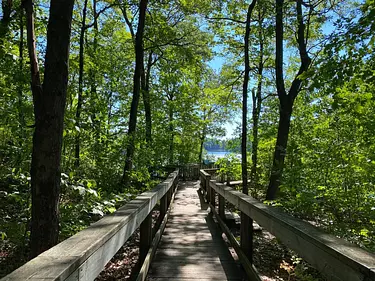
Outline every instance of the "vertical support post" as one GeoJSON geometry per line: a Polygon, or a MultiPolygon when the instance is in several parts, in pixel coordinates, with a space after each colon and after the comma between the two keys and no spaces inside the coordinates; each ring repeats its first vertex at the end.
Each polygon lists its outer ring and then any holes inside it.
{"type": "Polygon", "coordinates": [[[216,202],[215,197],[215,191],[211,186],[210,189],[210,203],[212,206],[212,208],[215,208],[216,203],[215,200],[216,202]]]}
{"type": "Polygon", "coordinates": [[[163,219],[166,213],[168,208],[167,195],[168,191],[160,200],[160,216],[161,220],[163,219]]]}
{"type": "Polygon", "coordinates": [[[222,220],[225,221],[225,198],[223,196],[219,194],[218,197],[219,195],[219,215],[222,220]]]}
{"type": "Polygon", "coordinates": [[[251,263],[253,263],[253,220],[248,216],[245,213],[241,212],[241,218],[240,241],[241,247],[243,251],[251,263]]]}
{"type": "Polygon", "coordinates": [[[150,213],[141,224],[140,227],[140,259],[141,263],[142,263],[147,255],[150,246],[152,242],[152,212],[150,212],[150,213]]]}
{"type": "Polygon", "coordinates": [[[166,194],[167,198],[167,206],[169,207],[171,202],[173,190],[173,186],[170,186],[172,187],[168,190],[166,194]]]}
{"type": "Polygon", "coordinates": [[[210,196],[212,195],[210,195],[212,191],[212,188],[210,186],[211,175],[207,175],[206,178],[205,182],[206,190],[206,199],[209,204],[210,202],[210,198],[211,198],[210,196]]]}

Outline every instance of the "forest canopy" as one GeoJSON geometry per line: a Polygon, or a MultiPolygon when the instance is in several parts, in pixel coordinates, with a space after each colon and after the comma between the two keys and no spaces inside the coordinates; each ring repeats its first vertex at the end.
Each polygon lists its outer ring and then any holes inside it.
{"type": "Polygon", "coordinates": [[[243,180],[243,192],[289,212],[369,250],[375,250],[375,25],[375,0],[365,0],[221,1],[85,0],[1,0],[0,16],[0,251],[7,249],[19,254],[15,267],[82,229],[105,214],[110,213],[136,195],[154,186],[165,174],[164,166],[181,166],[194,163],[203,164],[204,150],[230,150],[242,154],[241,164],[229,156],[225,165],[234,180],[243,180]],[[226,127],[239,125],[224,141],[226,127]],[[231,158],[236,168],[230,167],[231,158]]]}

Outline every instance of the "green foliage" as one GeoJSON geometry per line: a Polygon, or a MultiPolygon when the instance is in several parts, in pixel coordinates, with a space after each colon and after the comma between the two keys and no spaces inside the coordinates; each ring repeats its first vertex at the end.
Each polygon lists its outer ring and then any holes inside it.
{"type": "Polygon", "coordinates": [[[63,240],[68,237],[83,229],[106,214],[113,213],[120,206],[124,204],[135,196],[138,192],[134,190],[130,190],[126,193],[119,193],[115,194],[111,193],[106,193],[97,187],[94,180],[83,179],[75,180],[67,175],[62,173],[61,187],[60,208],[60,224],[61,228],[60,233],[60,239],[63,240]]]}
{"type": "MultiPolygon", "coordinates": [[[[79,125],[76,116],[78,97],[79,53],[79,34],[83,2],[78,1],[74,11],[70,60],[68,95],[64,122],[60,205],[61,227],[60,239],[65,239],[127,202],[139,193],[153,188],[157,183],[151,175],[159,175],[162,166],[195,163],[200,159],[202,142],[214,147],[212,139],[223,136],[225,123],[237,121],[241,102],[240,96],[243,73],[243,46],[244,24],[248,1],[157,1],[149,4],[145,30],[145,66],[150,56],[152,65],[149,80],[152,122],[152,143],[145,141],[146,124],[144,103],[140,101],[130,188],[125,190],[120,181],[124,166],[126,145],[129,141],[127,136],[134,67],[134,47],[130,26],[136,31],[138,1],[127,1],[122,10],[116,5],[100,14],[95,28],[92,4],[89,0],[87,19],[89,26],[85,33],[83,92],[83,104],[79,125]],[[78,135],[80,142],[80,167],[75,167],[75,146],[78,135]],[[223,58],[221,70],[211,69],[210,59],[223,58]],[[125,26],[124,11],[128,14],[130,25],[125,26]],[[217,20],[213,18],[229,18],[233,20],[217,20]]],[[[375,250],[375,124],[375,111],[374,0],[360,1],[327,1],[318,5],[310,20],[308,44],[317,66],[300,76],[305,83],[294,107],[284,170],[284,176],[278,200],[270,203],[368,249],[375,250]],[[326,31],[331,24],[335,29],[334,33],[327,36],[326,31]],[[320,50],[321,40],[326,42],[325,48],[320,50]],[[334,14],[325,11],[333,8],[334,14]],[[334,2],[337,6],[329,7],[334,2]]],[[[30,168],[34,117],[25,37],[21,41],[20,20],[15,17],[0,42],[0,247],[14,245],[22,250],[27,248],[30,225],[30,168]]],[[[271,172],[279,115],[279,103],[275,96],[274,73],[274,10],[272,1],[258,1],[254,14],[250,41],[251,79],[249,87],[254,88],[259,80],[263,83],[262,109],[259,122],[259,137],[256,196],[263,199],[271,172]],[[260,42],[264,39],[264,71],[262,77],[258,73],[260,42]]],[[[284,5],[288,19],[285,23],[285,46],[288,62],[285,66],[285,83],[288,88],[298,69],[300,58],[295,55],[295,12],[291,1],[284,5]]],[[[241,180],[241,161],[233,154],[217,161],[222,179],[241,180]]],[[[36,1],[37,20],[36,29],[39,57],[43,57],[48,9],[42,1],[36,1]]],[[[295,275],[302,280],[315,280],[304,269],[304,264],[296,260],[295,275]]],[[[234,137],[224,142],[226,150],[239,151],[240,138],[234,137]]],[[[113,1],[103,1],[98,5],[99,10],[113,1]]]]}
{"type": "Polygon", "coordinates": [[[219,166],[221,168],[217,171],[221,179],[228,181],[233,180],[237,180],[241,178],[241,161],[237,156],[236,154],[229,154],[224,157],[217,160],[215,164],[219,166]]]}

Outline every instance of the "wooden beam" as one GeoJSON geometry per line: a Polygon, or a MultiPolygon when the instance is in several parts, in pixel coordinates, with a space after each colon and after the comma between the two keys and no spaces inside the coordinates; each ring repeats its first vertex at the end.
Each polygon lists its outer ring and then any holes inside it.
{"type": "MultiPolygon", "coordinates": [[[[157,231],[150,247],[144,261],[137,278],[136,281],[145,281],[147,276],[148,271],[151,264],[155,255],[157,248],[162,236],[168,220],[172,207],[176,192],[174,192],[171,199],[171,203],[158,231],[157,231]]],[[[177,182],[175,185],[177,186],[177,182]]]]}
{"type": "Polygon", "coordinates": [[[214,210],[213,213],[219,223],[219,225],[227,237],[230,242],[230,243],[235,250],[244,269],[248,278],[248,280],[253,281],[261,281],[261,279],[256,269],[252,264],[245,253],[241,249],[240,245],[230,230],[225,223],[217,213],[215,209],[210,205],[210,207],[214,210]]]}
{"type": "Polygon", "coordinates": [[[151,212],[140,225],[140,250],[139,261],[143,263],[143,262],[147,255],[149,249],[152,242],[152,212],[151,212]]]}
{"type": "Polygon", "coordinates": [[[226,219],[225,212],[225,198],[219,194],[218,197],[219,195],[219,215],[223,221],[224,220],[226,219]]]}
{"type": "Polygon", "coordinates": [[[308,262],[331,280],[338,281],[365,281],[375,280],[375,255],[364,250],[355,245],[326,233],[308,223],[293,217],[273,207],[265,205],[251,197],[235,190],[223,184],[210,180],[210,187],[212,188],[240,210],[253,219],[283,242],[287,246],[295,251],[308,262]]]}
{"type": "MultiPolygon", "coordinates": [[[[241,180],[237,180],[239,181],[230,181],[229,184],[226,185],[231,186],[241,185],[243,181],[241,180]]],[[[248,180],[248,183],[252,182],[250,181],[252,180],[248,180]]]]}
{"type": "Polygon", "coordinates": [[[253,264],[253,220],[248,216],[245,213],[241,212],[241,216],[240,235],[240,242],[241,248],[244,253],[247,257],[251,264],[252,262],[253,264]]]}
{"type": "Polygon", "coordinates": [[[13,281],[28,280],[32,281],[49,280],[94,280],[108,262],[116,253],[140,225],[153,209],[156,204],[171,188],[178,177],[179,172],[177,169],[163,182],[150,191],[142,194],[119,209],[111,215],[106,216],[89,227],[64,241],[40,255],[8,275],[1,279],[1,281],[13,281]]]}

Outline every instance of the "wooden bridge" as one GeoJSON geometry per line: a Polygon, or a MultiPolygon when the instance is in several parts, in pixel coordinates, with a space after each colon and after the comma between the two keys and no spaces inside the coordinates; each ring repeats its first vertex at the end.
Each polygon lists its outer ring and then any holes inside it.
{"type": "Polygon", "coordinates": [[[109,261],[136,230],[140,227],[140,258],[143,262],[137,280],[171,281],[176,280],[261,280],[252,264],[252,225],[253,219],[302,257],[330,280],[336,281],[375,281],[375,255],[365,251],[352,244],[325,233],[311,225],[288,215],[272,207],[263,204],[249,196],[243,194],[224,184],[214,180],[215,169],[203,170],[195,167],[189,169],[177,170],[170,174],[168,178],[150,191],[142,194],[118,210],[30,261],[1,280],[40,280],[94,280],[109,261]],[[234,205],[241,213],[241,227],[244,235],[240,245],[225,224],[225,201],[234,205]],[[152,211],[158,203],[160,207],[159,221],[152,228],[152,211]],[[237,253],[230,252],[223,238],[223,232],[237,253]],[[179,178],[193,178],[193,181],[179,181],[179,178]]]}

